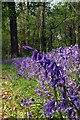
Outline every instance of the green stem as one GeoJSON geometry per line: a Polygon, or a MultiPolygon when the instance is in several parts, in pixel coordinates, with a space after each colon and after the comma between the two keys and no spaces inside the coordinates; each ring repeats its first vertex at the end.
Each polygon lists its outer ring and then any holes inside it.
{"type": "MultiPolygon", "coordinates": [[[[72,104],[75,108],[78,114],[78,117],[80,118],[80,112],[72,100],[70,101],[67,99],[67,101],[70,105],[72,104]],[[68,101],[69,101],[69,102],[68,101]]],[[[70,99],[72,98],[69,96],[70,99]]],[[[67,89],[66,91],[68,93],[67,89]]],[[[68,98],[68,97],[67,97],[68,98]]]]}
{"type": "Polygon", "coordinates": [[[80,117],[80,112],[72,100],[71,101],[71,102],[74,106],[78,114],[79,119],[80,117]]]}
{"type": "MultiPolygon", "coordinates": [[[[55,86],[54,88],[54,93],[57,104],[58,107],[58,105],[57,95],[57,91],[55,86]]],[[[63,120],[63,117],[61,112],[59,110],[58,113],[59,111],[60,120],[63,120]]]]}

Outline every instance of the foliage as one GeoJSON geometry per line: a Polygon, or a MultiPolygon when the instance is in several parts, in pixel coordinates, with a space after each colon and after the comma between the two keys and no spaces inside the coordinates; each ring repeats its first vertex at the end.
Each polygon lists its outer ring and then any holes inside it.
{"type": "MultiPolygon", "coordinates": [[[[80,8],[79,6],[80,4],[76,2],[71,3],[67,2],[69,3],[65,2],[67,3],[50,4],[52,3],[45,3],[45,17],[44,21],[45,27],[44,29],[45,33],[46,47],[47,52],[51,50],[53,49],[51,48],[55,48],[60,46],[73,45],[76,43],[76,37],[75,30],[77,30],[79,34],[79,22],[80,21],[79,16],[80,11],[79,8],[80,8]],[[51,44],[53,45],[50,45],[51,44]]],[[[29,2],[29,17],[27,13],[28,6],[27,8],[27,4],[23,3],[16,3],[15,9],[16,8],[17,26],[17,30],[19,51],[20,55],[23,55],[23,52],[22,45],[25,45],[27,38],[27,32],[29,29],[29,45],[35,48],[36,49],[42,49],[40,48],[41,44],[40,42],[41,36],[41,10],[42,4],[40,3],[31,2],[30,4],[29,2]],[[29,20],[26,19],[28,18],[29,20]]],[[[11,52],[11,50],[10,37],[7,36],[10,36],[9,25],[9,11],[7,3],[2,3],[2,21],[3,39],[3,43],[7,38],[8,43],[6,44],[7,46],[8,51],[11,52]]],[[[8,58],[10,55],[8,56],[8,52],[6,52],[5,44],[3,44],[3,57],[3,59],[6,53],[8,58]]],[[[78,41],[80,37],[80,35],[78,35],[78,41]]]]}

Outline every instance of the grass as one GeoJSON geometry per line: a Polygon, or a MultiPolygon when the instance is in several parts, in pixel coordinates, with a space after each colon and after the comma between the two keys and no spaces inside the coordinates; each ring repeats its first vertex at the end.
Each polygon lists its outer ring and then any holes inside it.
{"type": "Polygon", "coordinates": [[[40,116],[38,117],[42,118],[45,116],[41,114],[41,104],[42,104],[38,96],[35,92],[34,90],[35,90],[37,85],[37,81],[35,79],[33,80],[27,80],[22,77],[18,76],[17,75],[17,71],[15,66],[11,64],[3,64],[2,67],[2,106],[3,112],[2,117],[4,118],[8,118],[13,117],[10,119],[15,118],[26,118],[26,113],[27,115],[28,111],[26,107],[20,104],[20,100],[23,98],[26,98],[27,99],[31,97],[35,98],[35,102],[33,103],[31,108],[30,108],[33,113],[34,118],[40,116]],[[8,75],[10,75],[10,78],[8,78],[8,75]]]}

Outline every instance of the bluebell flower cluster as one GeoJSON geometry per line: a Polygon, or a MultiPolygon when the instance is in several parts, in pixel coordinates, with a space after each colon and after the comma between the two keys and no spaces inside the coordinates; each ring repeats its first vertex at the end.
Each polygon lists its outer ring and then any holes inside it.
{"type": "Polygon", "coordinates": [[[35,99],[31,97],[32,98],[26,99],[25,98],[21,99],[20,104],[26,106],[26,107],[28,110],[27,114],[26,114],[28,118],[32,118],[32,112],[30,110],[32,103],[35,102],[35,99]]]}
{"type": "Polygon", "coordinates": [[[73,47],[72,45],[69,47],[64,47],[66,48],[60,47],[55,50],[55,54],[53,50],[52,52],[53,60],[62,67],[64,71],[65,71],[67,75],[69,75],[73,73],[74,75],[79,77],[80,80],[80,73],[79,75],[80,71],[80,47],[79,49],[77,44],[76,43],[73,47]]]}
{"type": "Polygon", "coordinates": [[[49,101],[46,102],[48,103],[45,103],[44,107],[42,111],[43,111],[43,114],[45,114],[47,118],[48,117],[50,116],[50,115],[55,113],[56,111],[55,101],[53,100],[49,101]]]}
{"type": "MultiPolygon", "coordinates": [[[[24,76],[25,78],[30,80],[30,76],[32,79],[32,76],[37,79],[39,84],[38,88],[36,88],[35,93],[39,95],[41,99],[44,99],[44,105],[42,111],[43,114],[47,117],[51,117],[52,114],[56,114],[57,110],[60,114],[60,118],[62,119],[62,113],[64,112],[66,113],[65,117],[71,120],[75,119],[76,120],[80,119],[80,89],[79,82],[78,82],[75,80],[68,77],[69,73],[72,72],[74,73],[75,69],[77,72],[79,77],[80,66],[79,55],[80,52],[77,45],[73,46],[64,48],[61,47],[56,50],[54,54],[54,55],[50,53],[51,54],[42,54],[41,52],[30,47],[24,46],[23,48],[27,50],[29,50],[33,52],[33,54],[31,58],[26,58],[26,59],[22,61],[21,68],[18,74],[24,76]]],[[[26,102],[27,101],[23,100],[23,104],[26,104],[26,102]]]]}

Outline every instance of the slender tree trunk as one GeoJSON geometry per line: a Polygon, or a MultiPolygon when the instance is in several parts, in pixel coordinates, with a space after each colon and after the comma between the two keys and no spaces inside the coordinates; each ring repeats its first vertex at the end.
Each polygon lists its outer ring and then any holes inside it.
{"type": "MultiPolygon", "coordinates": [[[[22,34],[22,28],[23,24],[22,19],[22,15],[18,15],[20,16],[18,17],[20,20],[20,27],[19,25],[20,29],[20,38],[19,51],[19,55],[22,51],[22,45],[23,47],[22,42],[23,39],[22,34]]],[[[22,12],[23,12],[23,5],[22,4],[24,3],[19,3],[19,6],[22,12]]]]}
{"type": "Polygon", "coordinates": [[[74,45],[75,43],[78,44],[78,22],[75,26],[76,20],[76,11],[78,10],[77,5],[78,7],[77,2],[75,2],[73,3],[74,9],[74,24],[75,28],[74,26],[75,30],[74,28],[75,34],[75,41],[74,45]]]}
{"type": "Polygon", "coordinates": [[[26,44],[28,47],[29,43],[30,36],[29,25],[29,2],[27,2],[27,26],[26,39],[26,44]]]}
{"type": "MultiPolygon", "coordinates": [[[[78,14],[78,42],[80,48],[80,12],[78,14]]],[[[80,6],[80,2],[78,2],[78,11],[80,11],[80,6]]]]}
{"type": "Polygon", "coordinates": [[[10,2],[8,3],[9,13],[10,24],[10,28],[11,42],[11,59],[13,57],[17,57],[19,55],[18,48],[18,44],[17,33],[17,29],[16,16],[15,6],[15,2],[10,2]]]}
{"type": "Polygon", "coordinates": [[[61,26],[59,29],[60,29],[60,35],[61,39],[63,39],[62,32],[61,26]]]}
{"type": "Polygon", "coordinates": [[[42,2],[41,17],[41,52],[46,52],[46,45],[45,32],[45,2],[42,2]]]}
{"type": "Polygon", "coordinates": [[[25,15],[24,11],[24,7],[25,3],[19,3],[20,10],[23,12],[19,15],[18,19],[19,17],[20,25],[19,23],[20,27],[19,25],[20,31],[20,39],[19,37],[20,41],[19,48],[19,52],[20,54],[23,50],[22,46],[25,45],[26,45],[26,38],[25,25],[23,19],[24,15],[25,15]]]}
{"type": "Polygon", "coordinates": [[[70,45],[74,44],[72,42],[72,24],[70,24],[69,28],[69,32],[70,44],[70,45]]]}
{"type": "MultiPolygon", "coordinates": [[[[64,27],[66,28],[64,29],[65,41],[66,46],[67,44],[67,33],[66,26],[67,28],[66,22],[65,20],[64,27]]],[[[65,9],[65,13],[64,18],[66,19],[66,6],[65,9]]]]}
{"type": "MultiPolygon", "coordinates": [[[[35,45],[36,41],[36,33],[37,29],[36,20],[34,22],[35,27],[34,25],[34,27],[33,38],[32,45],[33,43],[33,48],[38,49],[36,47],[38,46],[35,45]]],[[[37,19],[37,18],[36,17],[36,19],[37,19]]],[[[39,31],[38,30],[38,32],[39,32],[39,31]]]]}
{"type": "Polygon", "coordinates": [[[50,42],[47,44],[49,44],[48,47],[49,45],[48,51],[51,51],[52,49],[52,28],[50,28],[50,42]]]}
{"type": "Polygon", "coordinates": [[[77,4],[76,3],[78,2],[73,2],[74,11],[74,15],[73,26],[73,41],[74,39],[73,43],[75,46],[76,41],[76,37],[75,33],[76,27],[78,25],[75,25],[76,21],[76,8],[77,4]]]}
{"type": "MultiPolygon", "coordinates": [[[[72,21],[70,21],[69,28],[69,32],[70,44],[71,46],[73,44],[72,37],[72,21]]],[[[72,6],[70,4],[69,10],[70,8],[70,15],[72,12],[72,6]]],[[[71,4],[73,3],[69,3],[71,4]]]]}
{"type": "Polygon", "coordinates": [[[36,30],[37,28],[36,32],[37,36],[36,42],[38,42],[38,45],[35,46],[37,50],[38,48],[40,51],[41,47],[41,35],[40,34],[41,30],[40,26],[41,22],[40,24],[41,16],[40,17],[41,12],[41,4],[42,3],[38,2],[38,11],[36,19],[36,25],[37,23],[36,27],[37,25],[36,30]]]}

